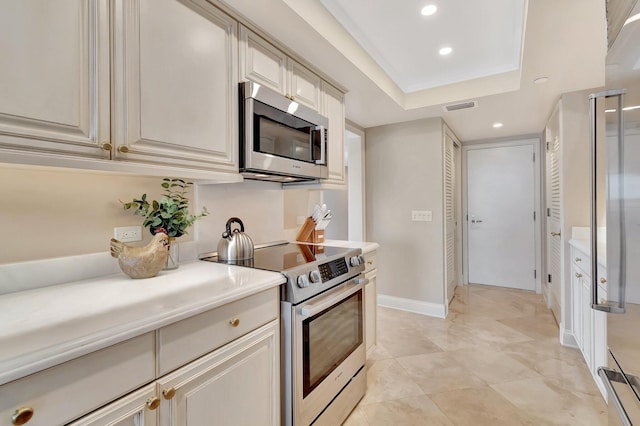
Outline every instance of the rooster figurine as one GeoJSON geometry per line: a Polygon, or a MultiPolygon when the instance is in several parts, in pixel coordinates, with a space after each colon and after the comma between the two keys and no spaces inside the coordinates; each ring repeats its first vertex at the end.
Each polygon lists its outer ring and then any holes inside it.
{"type": "Polygon", "coordinates": [[[169,240],[167,235],[163,233],[157,233],[147,245],[142,247],[136,247],[130,246],[116,239],[111,239],[110,246],[111,256],[118,259],[119,265],[121,269],[125,274],[134,279],[155,277],[166,265],[169,252],[169,240]]]}

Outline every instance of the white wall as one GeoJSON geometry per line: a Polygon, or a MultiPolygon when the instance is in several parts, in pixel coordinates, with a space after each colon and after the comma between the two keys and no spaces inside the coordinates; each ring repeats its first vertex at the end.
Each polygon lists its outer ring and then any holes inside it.
{"type": "Polygon", "coordinates": [[[441,309],[444,314],[444,284],[443,217],[442,213],[443,193],[443,182],[442,119],[436,118],[371,128],[367,129],[365,138],[367,239],[379,243],[378,291],[383,301],[385,296],[398,298],[422,312],[441,309]],[[431,210],[433,215],[433,222],[411,222],[411,210],[431,210]]]}
{"type": "MultiPolygon", "coordinates": [[[[92,253],[108,252],[114,226],[142,225],[143,218],[123,209],[119,200],[127,201],[146,192],[149,199],[156,199],[162,195],[161,178],[133,176],[56,168],[45,168],[0,164],[0,222],[4,225],[2,243],[0,247],[0,264],[92,253]]],[[[197,253],[215,251],[227,220],[235,215],[243,220],[247,234],[257,243],[294,238],[297,231],[296,215],[308,214],[309,208],[319,200],[319,192],[304,189],[284,190],[278,183],[246,181],[235,184],[197,186],[191,195],[193,211],[198,211],[205,205],[211,214],[200,220],[180,241],[197,240],[197,253]]],[[[143,227],[143,239],[142,244],[150,240],[151,234],[143,227]]]]}

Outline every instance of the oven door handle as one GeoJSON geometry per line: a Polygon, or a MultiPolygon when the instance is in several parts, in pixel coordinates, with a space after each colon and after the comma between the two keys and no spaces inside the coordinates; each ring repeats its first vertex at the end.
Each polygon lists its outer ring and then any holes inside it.
{"type": "Polygon", "coordinates": [[[335,305],[363,288],[369,281],[367,278],[357,278],[349,282],[344,284],[335,289],[329,291],[326,295],[311,303],[305,304],[299,311],[301,316],[306,317],[311,317],[335,305]]]}

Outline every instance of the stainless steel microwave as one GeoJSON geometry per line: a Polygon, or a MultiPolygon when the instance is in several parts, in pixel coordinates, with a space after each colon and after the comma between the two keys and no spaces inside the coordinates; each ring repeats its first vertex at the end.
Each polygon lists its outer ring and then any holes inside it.
{"type": "Polygon", "coordinates": [[[281,182],[292,182],[324,179],[328,178],[327,155],[328,119],[315,111],[255,82],[241,82],[240,87],[240,171],[245,178],[281,182]]]}

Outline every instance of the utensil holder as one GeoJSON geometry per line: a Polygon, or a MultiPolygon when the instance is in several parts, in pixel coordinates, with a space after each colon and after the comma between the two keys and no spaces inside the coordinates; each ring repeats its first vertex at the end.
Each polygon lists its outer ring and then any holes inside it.
{"type": "Polygon", "coordinates": [[[296,241],[305,242],[313,242],[311,236],[315,229],[315,223],[311,217],[307,217],[305,221],[301,227],[296,237],[296,241]]]}

